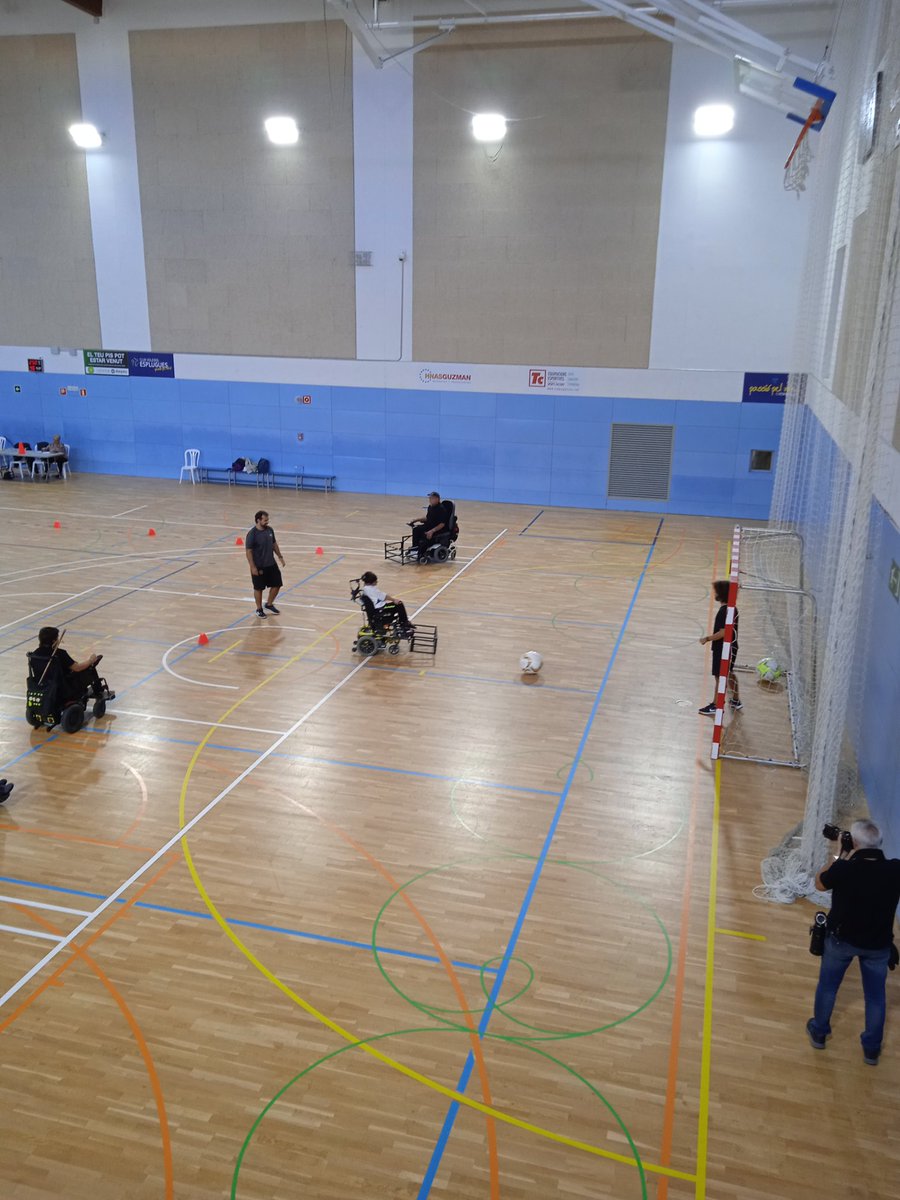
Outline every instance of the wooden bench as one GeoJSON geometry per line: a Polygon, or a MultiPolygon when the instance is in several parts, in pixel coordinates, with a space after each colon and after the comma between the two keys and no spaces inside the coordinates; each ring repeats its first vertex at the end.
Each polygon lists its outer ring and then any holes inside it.
{"type": "Polygon", "coordinates": [[[335,475],[310,474],[300,471],[295,473],[279,472],[273,472],[268,475],[269,482],[267,486],[278,487],[287,487],[294,486],[296,490],[315,489],[330,492],[335,490],[335,475]]]}

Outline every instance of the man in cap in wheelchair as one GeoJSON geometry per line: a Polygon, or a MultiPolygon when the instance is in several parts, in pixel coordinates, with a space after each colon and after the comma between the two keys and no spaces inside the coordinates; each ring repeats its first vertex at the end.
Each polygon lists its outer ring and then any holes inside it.
{"type": "Polygon", "coordinates": [[[392,617],[392,608],[399,618],[404,633],[408,632],[411,628],[405,605],[402,601],[387,594],[377,587],[378,579],[374,573],[369,571],[362,574],[361,579],[362,586],[361,594],[370,600],[376,615],[376,619],[381,618],[386,624],[390,624],[392,617]]]}
{"type": "Polygon", "coordinates": [[[113,699],[115,694],[108,689],[96,670],[96,665],[103,655],[91,654],[81,662],[76,662],[59,644],[61,631],[54,627],[44,627],[39,630],[39,645],[29,656],[32,673],[41,677],[52,658],[59,675],[61,688],[59,700],[64,704],[88,695],[105,700],[113,699]]]}
{"type": "Polygon", "coordinates": [[[427,550],[435,535],[447,529],[448,511],[438,492],[430,492],[428,498],[428,506],[425,517],[416,518],[409,523],[412,529],[413,548],[421,553],[427,550]]]}

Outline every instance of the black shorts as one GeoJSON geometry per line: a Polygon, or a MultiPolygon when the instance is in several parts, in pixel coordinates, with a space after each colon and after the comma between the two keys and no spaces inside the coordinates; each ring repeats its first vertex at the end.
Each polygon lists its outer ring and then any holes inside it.
{"type": "Polygon", "coordinates": [[[263,568],[261,574],[251,574],[252,589],[255,591],[260,591],[266,588],[281,587],[283,582],[281,572],[278,566],[274,564],[263,568]]]}

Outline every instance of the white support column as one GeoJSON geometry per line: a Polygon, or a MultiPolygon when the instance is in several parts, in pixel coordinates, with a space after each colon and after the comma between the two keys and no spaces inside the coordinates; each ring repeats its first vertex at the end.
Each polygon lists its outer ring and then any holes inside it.
{"type": "Polygon", "coordinates": [[[83,120],[95,125],[105,137],[102,149],[85,153],[95,262],[102,346],[109,349],[151,350],[149,311],[138,174],[128,30],[104,20],[76,33],[76,42],[83,120]]]}
{"type": "MultiPolygon", "coordinates": [[[[356,250],[372,252],[372,267],[356,267],[356,343],[358,359],[409,360],[412,354],[413,115],[412,55],[405,60],[405,69],[395,62],[377,70],[361,47],[353,41],[354,172],[356,250]]],[[[402,47],[399,43],[386,52],[402,47]]]]}

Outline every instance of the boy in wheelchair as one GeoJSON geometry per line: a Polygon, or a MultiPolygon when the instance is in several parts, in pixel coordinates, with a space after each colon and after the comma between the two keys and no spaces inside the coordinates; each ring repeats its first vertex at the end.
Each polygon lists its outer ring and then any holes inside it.
{"type": "Polygon", "coordinates": [[[360,594],[371,602],[372,610],[370,614],[368,605],[363,604],[368,616],[383,627],[390,626],[399,618],[401,633],[407,635],[411,628],[405,605],[402,601],[385,593],[377,587],[378,581],[377,576],[372,572],[364,572],[361,577],[361,585],[360,594]]]}
{"type": "Polygon", "coordinates": [[[91,654],[82,662],[77,663],[60,645],[62,638],[59,630],[53,626],[40,629],[38,647],[27,655],[29,666],[27,685],[26,718],[33,727],[61,725],[68,732],[74,732],[81,727],[89,701],[93,700],[94,717],[101,717],[105,712],[107,701],[115,698],[115,694],[95,669],[103,655],[91,654]]]}

